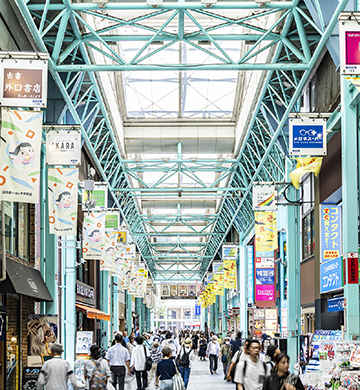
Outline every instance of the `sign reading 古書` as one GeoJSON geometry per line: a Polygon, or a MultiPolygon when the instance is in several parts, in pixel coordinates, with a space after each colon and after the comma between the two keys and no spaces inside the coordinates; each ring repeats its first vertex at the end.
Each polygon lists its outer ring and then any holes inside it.
{"type": "Polygon", "coordinates": [[[296,156],[323,156],[327,154],[326,125],[326,119],[322,118],[289,118],[289,154],[296,156]]]}

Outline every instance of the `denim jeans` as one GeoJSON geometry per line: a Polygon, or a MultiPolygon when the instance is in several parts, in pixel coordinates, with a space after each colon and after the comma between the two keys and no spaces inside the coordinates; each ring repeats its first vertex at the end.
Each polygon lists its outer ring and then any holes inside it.
{"type": "Polygon", "coordinates": [[[173,388],[173,383],[172,379],[167,379],[165,380],[160,380],[160,390],[172,390],[173,388]]]}
{"type": "Polygon", "coordinates": [[[184,382],[185,388],[186,390],[189,382],[191,368],[189,367],[183,367],[179,366],[179,370],[183,380],[184,382]]]}
{"type": "Polygon", "coordinates": [[[210,363],[210,371],[216,371],[218,367],[218,359],[217,355],[213,355],[211,354],[209,355],[210,363]]]}

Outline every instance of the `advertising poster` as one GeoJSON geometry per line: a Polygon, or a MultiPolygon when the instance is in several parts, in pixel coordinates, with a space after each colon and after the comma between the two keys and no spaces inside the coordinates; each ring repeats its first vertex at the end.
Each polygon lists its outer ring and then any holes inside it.
{"type": "Polygon", "coordinates": [[[121,275],[120,286],[121,289],[129,289],[130,284],[130,280],[132,271],[133,263],[134,265],[134,260],[128,259],[124,259],[122,265],[121,275]]]}
{"type": "Polygon", "coordinates": [[[72,130],[73,131],[63,130],[49,130],[46,134],[46,161],[48,165],[81,165],[81,135],[80,131],[72,130]]]}
{"type": "Polygon", "coordinates": [[[224,244],[223,246],[222,244],[222,260],[237,260],[238,256],[238,246],[236,245],[228,245],[224,244]]]}
{"type": "Polygon", "coordinates": [[[117,243],[120,244],[126,244],[127,242],[127,232],[125,231],[120,231],[118,232],[118,236],[117,243]]]}
{"type": "Polygon", "coordinates": [[[101,212],[93,212],[89,214],[85,214],[83,226],[83,258],[86,260],[100,260],[104,257],[105,237],[105,213],[101,212]]]}
{"type": "Polygon", "coordinates": [[[256,285],[256,301],[274,301],[275,299],[275,286],[273,285],[256,285]]]}
{"type": "Polygon", "coordinates": [[[341,248],[341,229],[342,225],[341,218],[341,207],[336,205],[322,204],[320,206],[320,216],[321,238],[321,257],[320,261],[323,262],[339,257],[342,253],[341,248]]]}
{"type": "Polygon", "coordinates": [[[135,295],[138,291],[139,284],[140,280],[139,279],[140,275],[140,271],[138,266],[134,264],[132,268],[131,276],[130,277],[128,293],[132,295],[135,295]]]}
{"type": "Polygon", "coordinates": [[[214,294],[217,295],[223,295],[224,293],[224,274],[222,273],[216,273],[215,276],[215,281],[214,286],[215,284],[214,290],[214,294]]]}
{"type": "Polygon", "coordinates": [[[263,185],[253,185],[253,211],[277,211],[277,190],[275,186],[263,185]]]}
{"type": "Polygon", "coordinates": [[[188,296],[192,298],[195,298],[196,296],[196,285],[188,285],[188,296]]]}
{"type": "Polygon", "coordinates": [[[161,285],[161,296],[165,298],[169,298],[170,296],[170,286],[168,285],[161,285]]]}
{"type": "Polygon", "coordinates": [[[90,347],[93,343],[93,331],[77,331],[76,334],[76,349],[75,353],[78,354],[88,354],[90,351],[90,347]]]}
{"type": "Polygon", "coordinates": [[[259,268],[266,269],[273,269],[274,267],[274,260],[273,251],[272,253],[272,257],[258,257],[258,253],[256,253],[255,265],[256,269],[261,269],[259,268]]]}
{"type": "Polygon", "coordinates": [[[276,212],[255,212],[255,248],[256,252],[261,251],[271,251],[276,250],[278,246],[277,233],[276,212]]]}
{"type": "Polygon", "coordinates": [[[310,340],[308,335],[300,335],[300,363],[307,364],[309,363],[309,354],[310,340]]]}
{"type": "Polygon", "coordinates": [[[178,288],[179,289],[178,293],[179,297],[187,297],[188,293],[187,285],[179,285],[178,288]]]}
{"type": "Polygon", "coordinates": [[[100,263],[100,271],[105,271],[114,272],[115,263],[116,255],[117,255],[116,250],[115,243],[116,245],[116,233],[107,232],[105,233],[105,237],[104,256],[101,258],[100,263]]]}
{"type": "Polygon", "coordinates": [[[246,247],[247,252],[248,268],[248,301],[249,305],[254,303],[254,247],[251,245],[246,247]]]}
{"type": "Polygon", "coordinates": [[[15,110],[11,110],[7,108],[1,108],[2,119],[1,123],[0,158],[0,200],[6,201],[30,203],[38,203],[39,199],[41,143],[42,135],[42,128],[43,112],[15,110]]]}
{"type": "Polygon", "coordinates": [[[87,191],[83,189],[82,194],[82,209],[83,211],[87,211],[88,209],[86,205],[86,201],[88,200],[88,196],[90,199],[95,201],[95,206],[90,208],[90,210],[95,211],[103,211],[107,210],[108,206],[108,188],[107,184],[104,184],[100,182],[95,182],[95,189],[92,191],[87,191]]]}
{"type": "Polygon", "coordinates": [[[176,285],[171,285],[170,288],[170,294],[172,298],[177,298],[178,296],[178,286],[176,285]]]}
{"type": "Polygon", "coordinates": [[[259,285],[264,285],[275,284],[275,270],[273,269],[263,269],[259,268],[261,269],[256,269],[256,284],[259,285]]]}
{"type": "Polygon", "coordinates": [[[49,229],[50,233],[60,236],[63,235],[77,235],[77,219],[78,197],[78,168],[48,168],[48,195],[49,229]]]}
{"type": "Polygon", "coordinates": [[[225,260],[223,261],[224,267],[224,288],[231,289],[235,289],[237,288],[236,283],[236,271],[237,269],[236,264],[236,260],[225,260]]]}
{"type": "Polygon", "coordinates": [[[123,261],[124,261],[123,258],[119,257],[117,251],[118,253],[118,249],[119,248],[115,247],[115,259],[113,265],[112,275],[115,277],[121,278],[122,273],[121,273],[123,261]]]}
{"type": "Polygon", "coordinates": [[[57,342],[58,334],[58,315],[44,315],[32,314],[28,316],[27,330],[28,336],[28,367],[41,366],[49,355],[50,357],[50,348],[53,343],[57,342]]]}
{"type": "Polygon", "coordinates": [[[105,223],[105,229],[108,233],[108,231],[117,232],[119,231],[120,221],[120,215],[118,211],[108,211],[106,212],[105,223]]]}

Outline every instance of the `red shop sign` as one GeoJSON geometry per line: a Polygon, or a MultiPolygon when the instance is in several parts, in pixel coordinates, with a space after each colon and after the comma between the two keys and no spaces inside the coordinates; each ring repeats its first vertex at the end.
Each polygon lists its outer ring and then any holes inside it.
{"type": "Polygon", "coordinates": [[[359,282],[359,264],[358,253],[355,252],[351,253],[349,252],[347,257],[348,259],[348,271],[347,275],[348,277],[348,281],[347,279],[348,284],[358,284],[359,282]]]}

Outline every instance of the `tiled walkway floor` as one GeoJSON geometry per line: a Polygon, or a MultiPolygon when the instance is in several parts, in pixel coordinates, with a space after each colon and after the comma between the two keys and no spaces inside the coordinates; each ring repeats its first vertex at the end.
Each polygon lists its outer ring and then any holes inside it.
{"type": "MultiPolygon", "coordinates": [[[[196,357],[191,370],[189,385],[187,390],[235,390],[235,384],[223,380],[224,376],[223,374],[221,361],[218,368],[217,374],[211,376],[209,369],[209,361],[199,361],[199,357],[196,357]]],[[[125,384],[125,390],[136,390],[136,381],[135,377],[131,377],[127,376],[125,384]]],[[[147,389],[151,390],[155,389],[154,382],[154,378],[147,389]]]]}

